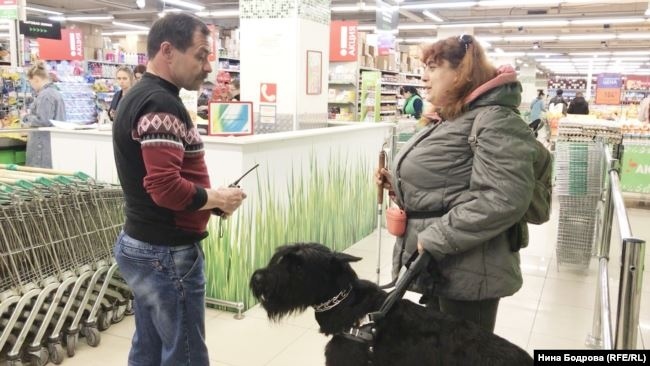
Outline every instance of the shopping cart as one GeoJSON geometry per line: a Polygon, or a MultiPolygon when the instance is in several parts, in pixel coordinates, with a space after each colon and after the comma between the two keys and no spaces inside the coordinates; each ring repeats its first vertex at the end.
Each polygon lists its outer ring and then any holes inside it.
{"type": "Polygon", "coordinates": [[[0,165],[0,330],[0,360],[5,359],[9,365],[17,365],[24,361],[32,365],[44,365],[48,360],[59,365],[63,360],[63,340],[69,357],[74,355],[79,333],[83,335],[90,346],[97,346],[100,341],[99,331],[108,328],[111,323],[120,321],[129,310],[132,294],[117,272],[117,266],[112,256],[112,246],[123,221],[123,195],[119,186],[98,183],[83,173],[72,174],[44,169],[0,165]]]}

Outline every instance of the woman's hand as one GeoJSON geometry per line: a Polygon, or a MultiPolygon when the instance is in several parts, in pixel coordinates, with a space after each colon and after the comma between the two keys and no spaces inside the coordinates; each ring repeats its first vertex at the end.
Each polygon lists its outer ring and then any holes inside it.
{"type": "Polygon", "coordinates": [[[384,168],[378,168],[375,172],[375,182],[377,186],[381,187],[390,191],[394,190],[391,181],[392,183],[392,176],[388,170],[384,168]]]}

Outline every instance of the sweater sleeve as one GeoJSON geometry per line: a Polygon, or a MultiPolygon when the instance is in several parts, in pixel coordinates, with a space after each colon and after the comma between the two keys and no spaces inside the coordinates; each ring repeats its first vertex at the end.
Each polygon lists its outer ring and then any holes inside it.
{"type": "Polygon", "coordinates": [[[185,153],[185,143],[188,133],[187,125],[173,109],[174,103],[164,103],[164,101],[158,101],[157,106],[158,111],[151,111],[144,114],[138,119],[137,124],[132,132],[134,140],[140,142],[142,154],[146,172],[142,185],[157,205],[176,211],[195,211],[204,206],[207,201],[207,193],[205,189],[189,181],[181,176],[181,170],[185,153]]]}
{"type": "Polygon", "coordinates": [[[57,102],[55,98],[50,94],[44,92],[36,98],[38,99],[34,106],[34,111],[30,114],[25,116],[23,122],[32,127],[48,127],[52,126],[50,119],[56,119],[57,102]]]}

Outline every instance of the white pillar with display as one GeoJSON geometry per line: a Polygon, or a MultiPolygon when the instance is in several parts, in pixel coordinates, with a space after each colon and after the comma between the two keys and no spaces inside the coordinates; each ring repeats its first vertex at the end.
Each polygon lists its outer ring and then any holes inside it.
{"type": "Polygon", "coordinates": [[[240,62],[241,78],[240,83],[241,101],[253,102],[255,133],[268,133],[322,127],[327,126],[327,104],[328,100],[327,85],[329,49],[330,0],[281,0],[272,2],[263,0],[243,0],[239,2],[240,24],[240,62]]]}

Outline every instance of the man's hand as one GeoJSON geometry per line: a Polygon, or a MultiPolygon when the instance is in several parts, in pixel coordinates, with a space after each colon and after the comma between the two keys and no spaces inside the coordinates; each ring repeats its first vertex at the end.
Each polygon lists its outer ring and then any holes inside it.
{"type": "Polygon", "coordinates": [[[230,216],[241,205],[243,201],[247,196],[241,188],[235,187],[219,187],[218,189],[209,191],[209,203],[213,198],[215,203],[215,207],[219,208],[224,212],[225,216],[230,216]]]}

